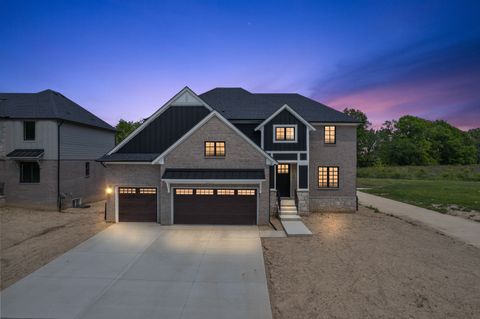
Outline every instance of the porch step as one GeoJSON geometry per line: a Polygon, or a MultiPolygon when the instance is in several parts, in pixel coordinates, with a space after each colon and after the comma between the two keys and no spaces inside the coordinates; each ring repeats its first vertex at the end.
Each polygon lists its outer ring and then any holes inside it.
{"type": "Polygon", "coordinates": [[[291,205],[295,206],[295,200],[291,199],[281,199],[280,202],[281,202],[281,206],[287,205],[291,205]]]}
{"type": "Polygon", "coordinates": [[[289,208],[291,207],[286,208],[284,207],[280,207],[280,212],[283,213],[283,212],[288,213],[292,213],[296,214],[297,212],[297,208],[295,207],[289,208]]]}
{"type": "Polygon", "coordinates": [[[280,214],[279,218],[280,218],[281,221],[286,221],[301,220],[300,216],[296,214],[280,214]]]}

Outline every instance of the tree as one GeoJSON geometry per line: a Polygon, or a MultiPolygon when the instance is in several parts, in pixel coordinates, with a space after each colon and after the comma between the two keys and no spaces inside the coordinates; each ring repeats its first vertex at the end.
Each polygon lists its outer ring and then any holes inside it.
{"type": "Polygon", "coordinates": [[[136,121],[128,121],[121,119],[120,119],[118,123],[115,127],[116,129],[116,133],[115,138],[116,144],[118,144],[122,141],[137,128],[142,124],[143,124],[144,120],[136,121]]]}
{"type": "Polygon", "coordinates": [[[343,112],[359,121],[360,123],[357,128],[357,159],[359,167],[372,166],[376,161],[375,147],[376,145],[376,134],[375,130],[371,128],[371,124],[368,120],[367,115],[363,112],[357,109],[351,108],[346,108],[343,112]]]}
{"type": "Polygon", "coordinates": [[[480,163],[480,128],[476,128],[468,131],[468,134],[475,144],[477,152],[477,163],[480,163]]]}

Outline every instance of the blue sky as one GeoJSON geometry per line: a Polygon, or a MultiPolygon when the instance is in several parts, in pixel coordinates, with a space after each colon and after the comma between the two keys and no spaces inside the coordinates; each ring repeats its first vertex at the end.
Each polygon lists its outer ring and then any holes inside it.
{"type": "Polygon", "coordinates": [[[5,13],[0,21],[0,92],[36,92],[48,88],[59,91],[112,124],[120,118],[135,120],[148,116],[186,84],[199,94],[214,87],[243,87],[253,92],[298,92],[339,109],[354,107],[365,111],[375,125],[408,113],[431,119],[444,119],[464,129],[479,126],[480,110],[480,1],[387,1],[371,2],[271,1],[267,2],[229,1],[176,2],[150,1],[0,1],[0,11],[5,13]]]}

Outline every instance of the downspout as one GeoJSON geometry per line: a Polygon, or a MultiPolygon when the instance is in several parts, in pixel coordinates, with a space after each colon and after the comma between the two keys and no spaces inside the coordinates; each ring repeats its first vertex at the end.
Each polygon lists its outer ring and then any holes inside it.
{"type": "Polygon", "coordinates": [[[59,212],[61,212],[62,205],[62,201],[60,191],[60,128],[64,122],[63,120],[62,120],[58,122],[57,127],[57,207],[59,212]]]}

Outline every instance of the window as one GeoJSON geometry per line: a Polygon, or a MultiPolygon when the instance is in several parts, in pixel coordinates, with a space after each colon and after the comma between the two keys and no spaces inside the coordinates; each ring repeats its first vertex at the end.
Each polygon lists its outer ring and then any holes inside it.
{"type": "Polygon", "coordinates": [[[236,192],[238,192],[238,195],[249,196],[255,195],[255,190],[251,189],[240,189],[236,192]]]}
{"type": "Polygon", "coordinates": [[[275,137],[274,141],[287,142],[292,142],[296,141],[295,126],[274,126],[275,137]]]}
{"type": "Polygon", "coordinates": [[[35,121],[25,121],[23,122],[24,130],[24,140],[28,141],[31,140],[31,141],[35,140],[35,121]]]}
{"type": "Polygon", "coordinates": [[[87,162],[85,164],[85,176],[87,179],[90,175],[90,164],[91,163],[87,162]]]}
{"type": "Polygon", "coordinates": [[[136,194],[136,189],[134,188],[120,188],[119,191],[120,194],[136,194]]]}
{"type": "Polygon", "coordinates": [[[339,168],[335,166],[320,166],[318,169],[318,187],[321,188],[338,188],[339,186],[339,168]]]}
{"type": "Polygon", "coordinates": [[[34,162],[21,162],[20,165],[20,183],[39,183],[40,181],[40,171],[38,163],[34,162]]]}
{"type": "Polygon", "coordinates": [[[212,189],[197,189],[196,191],[196,195],[212,195],[214,194],[214,190],[212,189]]]}
{"type": "Polygon", "coordinates": [[[193,189],[176,189],[175,192],[176,195],[193,195],[193,189]]]}
{"type": "Polygon", "coordinates": [[[210,141],[206,141],[208,142],[205,142],[205,156],[208,157],[224,157],[225,155],[225,142],[210,141]]]}
{"type": "Polygon", "coordinates": [[[140,188],[140,194],[156,194],[156,188],[140,188]]]}
{"type": "Polygon", "coordinates": [[[277,166],[277,174],[288,174],[289,172],[289,165],[287,164],[280,164],[278,165],[277,166]]]}
{"type": "Polygon", "coordinates": [[[325,126],[324,132],[325,144],[335,144],[336,142],[336,127],[334,126],[325,126]]]}
{"type": "Polygon", "coordinates": [[[232,189],[218,189],[217,191],[217,195],[234,195],[235,193],[236,192],[232,189]]]}

